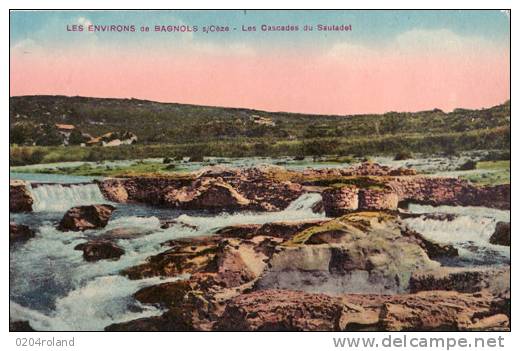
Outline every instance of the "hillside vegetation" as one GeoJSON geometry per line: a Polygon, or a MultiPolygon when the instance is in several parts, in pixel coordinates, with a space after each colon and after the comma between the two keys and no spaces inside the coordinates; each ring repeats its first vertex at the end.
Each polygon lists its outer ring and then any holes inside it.
{"type": "Polygon", "coordinates": [[[394,112],[378,115],[335,116],[269,112],[246,109],[227,108],[156,102],[132,99],[112,99],[54,96],[23,96],[10,98],[10,125],[11,165],[59,161],[121,159],[150,157],[213,156],[241,157],[245,156],[364,155],[403,153],[454,153],[465,150],[484,149],[510,149],[510,102],[486,109],[478,110],[457,109],[449,114],[437,109],[429,111],[399,113],[394,112]],[[100,147],[62,146],[54,124],[72,124],[81,132],[96,136],[112,132],[131,132],[138,137],[138,144],[113,147],[100,147]]]}

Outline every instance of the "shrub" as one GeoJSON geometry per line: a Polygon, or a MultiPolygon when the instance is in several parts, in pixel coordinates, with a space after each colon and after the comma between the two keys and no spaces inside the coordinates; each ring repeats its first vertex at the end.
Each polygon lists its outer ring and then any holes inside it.
{"type": "Polygon", "coordinates": [[[480,159],[480,161],[493,161],[506,160],[510,160],[511,156],[510,151],[490,151],[490,152],[480,159]]]}
{"type": "Polygon", "coordinates": [[[397,153],[394,158],[395,161],[405,160],[413,158],[413,156],[411,152],[407,151],[402,151],[397,153]]]}
{"type": "Polygon", "coordinates": [[[72,131],[69,137],[68,141],[70,145],[79,145],[83,143],[85,143],[90,140],[88,137],[83,135],[79,130],[76,129],[72,131]]]}
{"type": "Polygon", "coordinates": [[[42,162],[44,157],[46,153],[42,150],[28,147],[12,147],[10,150],[10,165],[15,166],[31,164],[38,164],[42,162]]]}
{"type": "Polygon", "coordinates": [[[477,162],[472,160],[468,160],[459,167],[459,170],[472,170],[476,169],[477,163],[477,162]]]}

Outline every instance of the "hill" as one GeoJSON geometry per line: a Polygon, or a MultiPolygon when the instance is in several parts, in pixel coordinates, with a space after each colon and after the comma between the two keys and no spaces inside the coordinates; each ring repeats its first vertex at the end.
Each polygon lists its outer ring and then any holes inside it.
{"type": "MultiPolygon", "coordinates": [[[[64,142],[57,134],[55,125],[72,125],[83,134],[95,137],[112,133],[131,133],[137,135],[138,145],[124,146],[141,156],[144,148],[157,150],[158,145],[168,145],[170,154],[187,153],[202,153],[206,155],[223,156],[348,154],[370,154],[393,153],[401,151],[420,152],[451,152],[478,148],[483,149],[508,149],[510,144],[510,102],[489,108],[478,110],[459,109],[446,113],[438,109],[416,112],[391,112],[379,115],[358,115],[346,116],[312,115],[278,112],[270,112],[238,108],[228,108],[147,101],[145,100],[54,96],[19,96],[10,98],[10,144],[20,146],[59,146],[64,142]]],[[[103,151],[109,158],[113,151],[103,151]]]]}

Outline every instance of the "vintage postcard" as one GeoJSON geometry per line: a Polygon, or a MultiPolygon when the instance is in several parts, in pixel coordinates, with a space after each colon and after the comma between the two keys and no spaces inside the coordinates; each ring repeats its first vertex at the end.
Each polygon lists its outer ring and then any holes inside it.
{"type": "MultiPolygon", "coordinates": [[[[9,185],[9,327],[11,331],[378,331],[510,331],[511,189],[510,10],[57,10],[41,11],[11,10],[10,14],[9,185]]],[[[336,347],[345,347],[345,339],[335,339],[336,347]]]]}

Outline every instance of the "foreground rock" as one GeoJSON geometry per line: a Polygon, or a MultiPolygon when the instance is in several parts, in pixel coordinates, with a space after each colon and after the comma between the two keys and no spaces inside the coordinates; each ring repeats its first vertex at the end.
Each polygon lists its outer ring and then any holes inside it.
{"type": "Polygon", "coordinates": [[[296,289],[310,291],[314,289],[359,292],[370,290],[377,293],[406,291],[412,271],[419,269],[432,269],[441,266],[431,258],[457,255],[457,251],[450,246],[437,244],[427,240],[417,233],[412,234],[404,229],[395,215],[381,212],[361,212],[330,220],[320,220],[296,222],[282,222],[259,225],[247,225],[224,228],[214,236],[180,239],[166,243],[171,249],[147,259],[146,263],[126,269],[122,272],[133,280],[156,276],[174,277],[181,274],[208,273],[219,273],[219,279],[229,286],[229,281],[235,279],[244,283],[253,279],[241,279],[240,269],[246,277],[250,270],[263,273],[255,283],[258,288],[296,289]],[[266,262],[270,263],[265,270],[266,262]]]}
{"type": "Polygon", "coordinates": [[[467,331],[473,330],[500,331],[509,330],[510,326],[504,300],[487,293],[464,294],[451,291],[428,291],[410,295],[395,295],[386,300],[381,309],[381,329],[388,331],[467,331]]]}
{"type": "Polygon", "coordinates": [[[508,222],[498,222],[496,226],[495,231],[490,238],[490,243],[493,244],[505,246],[511,246],[511,232],[510,223],[508,222]]]}
{"type": "Polygon", "coordinates": [[[11,180],[9,186],[9,212],[29,212],[33,210],[32,207],[34,201],[28,189],[29,184],[23,181],[19,180],[11,180]]]}
{"type": "Polygon", "coordinates": [[[345,326],[344,313],[345,306],[339,299],[323,294],[311,294],[297,291],[281,290],[266,290],[238,296],[229,302],[223,314],[215,326],[215,330],[232,331],[334,331],[343,330],[345,326]]]}
{"type": "Polygon", "coordinates": [[[321,294],[287,290],[263,290],[237,295],[226,301],[224,310],[216,314],[207,313],[208,305],[203,295],[198,293],[186,294],[186,290],[190,290],[190,283],[165,283],[170,289],[149,288],[137,295],[141,301],[154,301],[166,299],[177,306],[159,317],[145,318],[109,326],[105,330],[116,331],[179,331],[202,330],[233,331],[334,331],[357,330],[388,331],[476,331],[480,330],[493,331],[507,331],[510,327],[507,301],[485,292],[470,294],[451,291],[428,291],[415,294],[391,295],[371,295],[363,294],[332,296],[321,294]]]}
{"type": "Polygon", "coordinates": [[[9,233],[10,243],[26,241],[35,236],[35,234],[33,230],[27,226],[22,224],[18,224],[10,221],[9,226],[9,233]]]}
{"type": "Polygon", "coordinates": [[[35,331],[30,325],[28,321],[10,321],[9,324],[9,331],[12,332],[31,332],[35,331]]]}
{"type": "Polygon", "coordinates": [[[488,291],[495,295],[506,296],[510,294],[510,267],[478,267],[474,268],[456,267],[443,267],[435,270],[423,271],[417,271],[412,274],[410,281],[410,291],[413,292],[437,290],[441,290],[454,291],[468,293],[474,293],[480,291],[488,291]]]}
{"type": "Polygon", "coordinates": [[[84,259],[89,262],[96,261],[103,259],[117,259],[126,252],[124,250],[113,243],[107,240],[94,240],[86,243],[79,244],[73,248],[76,250],[82,250],[84,259]]]}
{"type": "Polygon", "coordinates": [[[169,277],[184,277],[184,279],[143,288],[133,295],[140,303],[157,305],[166,310],[162,316],[140,319],[109,326],[106,330],[153,330],[157,331],[192,330],[406,330],[410,329],[459,330],[485,328],[508,329],[508,308],[509,294],[492,281],[499,275],[495,273],[480,274],[470,289],[461,288],[456,284],[457,275],[450,277],[455,291],[436,291],[443,283],[441,278],[429,278],[430,273],[439,275],[440,264],[431,258],[457,254],[453,248],[428,241],[418,233],[409,231],[400,221],[396,214],[387,212],[357,212],[336,219],[235,226],[222,229],[215,235],[173,240],[165,243],[167,251],[151,257],[143,264],[127,269],[121,273],[133,280],[156,276],[169,277]],[[411,277],[414,282],[413,288],[418,294],[409,294],[411,277]],[[412,313],[405,306],[415,305],[419,309],[412,313]],[[419,281],[429,291],[423,293],[419,281]]]}
{"type": "Polygon", "coordinates": [[[397,331],[424,331],[491,330],[509,330],[509,317],[502,309],[502,301],[489,294],[463,294],[456,292],[438,291],[399,295],[346,295],[333,297],[322,294],[312,294],[287,290],[264,290],[242,295],[232,299],[215,325],[215,330],[244,331],[313,331],[374,330],[397,331]]]}
{"type": "Polygon", "coordinates": [[[93,229],[104,228],[107,224],[115,208],[114,206],[103,204],[105,205],[93,205],[73,207],[67,211],[59,224],[58,229],[62,231],[83,231],[93,229]]]}
{"type": "MultiPolygon", "coordinates": [[[[342,292],[363,293],[393,293],[406,291],[412,272],[418,269],[434,269],[441,265],[437,262],[432,260],[430,256],[436,257],[440,256],[440,251],[431,249],[439,246],[418,235],[412,236],[402,228],[394,214],[378,212],[359,212],[324,222],[306,229],[296,234],[277,249],[270,260],[268,268],[255,285],[262,289],[286,289],[337,294],[342,292]]],[[[447,253],[454,254],[448,250],[447,253]]]]}
{"type": "Polygon", "coordinates": [[[175,240],[168,243],[172,248],[162,253],[148,258],[146,263],[126,269],[121,273],[132,279],[139,279],[156,276],[162,276],[173,277],[184,274],[209,273],[223,286],[232,287],[246,283],[256,278],[264,269],[267,250],[259,250],[259,246],[271,244],[270,239],[259,237],[257,241],[241,241],[237,239],[223,239],[217,236],[210,236],[175,240]]]}

